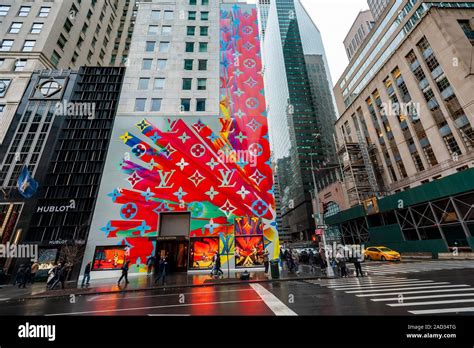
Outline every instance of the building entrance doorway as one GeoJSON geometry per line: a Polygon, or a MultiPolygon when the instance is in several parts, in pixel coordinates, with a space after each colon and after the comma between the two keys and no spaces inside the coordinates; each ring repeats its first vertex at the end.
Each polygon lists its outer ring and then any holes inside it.
{"type": "Polygon", "coordinates": [[[173,240],[158,240],[156,247],[156,258],[157,260],[168,252],[168,265],[170,273],[177,272],[186,272],[188,268],[188,251],[189,241],[185,239],[180,240],[177,239],[173,240]]]}

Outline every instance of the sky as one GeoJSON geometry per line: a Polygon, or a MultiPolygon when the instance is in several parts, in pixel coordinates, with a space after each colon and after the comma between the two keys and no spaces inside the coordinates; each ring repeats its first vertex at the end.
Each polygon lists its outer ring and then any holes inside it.
{"type": "MultiPolygon", "coordinates": [[[[344,71],[348,64],[348,59],[344,48],[343,41],[357,16],[360,11],[368,9],[367,0],[301,0],[304,6],[316,25],[319,29],[321,33],[330,69],[333,82],[336,83],[344,71]]],[[[247,2],[256,2],[254,0],[247,2]]]]}

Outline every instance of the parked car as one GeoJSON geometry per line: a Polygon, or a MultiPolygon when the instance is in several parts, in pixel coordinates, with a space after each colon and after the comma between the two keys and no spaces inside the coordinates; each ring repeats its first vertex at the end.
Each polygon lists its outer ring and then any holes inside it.
{"type": "Polygon", "coordinates": [[[364,251],[364,255],[365,259],[369,260],[392,261],[400,261],[401,257],[399,253],[388,248],[384,246],[378,246],[374,247],[369,247],[364,251]]]}

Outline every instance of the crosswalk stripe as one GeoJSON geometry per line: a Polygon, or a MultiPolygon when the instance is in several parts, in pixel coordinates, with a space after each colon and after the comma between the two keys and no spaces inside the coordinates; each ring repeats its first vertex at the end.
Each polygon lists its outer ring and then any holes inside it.
{"type": "MultiPolygon", "coordinates": [[[[436,295],[418,296],[402,297],[403,301],[409,300],[424,299],[438,298],[459,297],[469,297],[474,296],[474,293],[462,294],[463,293],[459,294],[444,294],[436,295]]],[[[385,298],[371,299],[371,301],[376,302],[392,301],[396,301],[400,299],[397,297],[391,297],[389,298],[385,298]]]]}
{"type": "Polygon", "coordinates": [[[470,303],[474,302],[474,299],[461,299],[457,300],[448,300],[436,301],[416,302],[412,302],[406,303],[386,304],[391,307],[400,307],[413,306],[434,305],[443,304],[464,303],[470,303]]]}
{"type": "Polygon", "coordinates": [[[392,295],[407,294],[415,294],[428,293],[449,292],[468,291],[472,291],[471,287],[467,285],[459,285],[459,287],[466,287],[462,289],[450,289],[446,290],[446,289],[437,290],[433,290],[413,291],[402,291],[390,293],[370,294],[365,294],[355,295],[358,297],[380,296],[392,295]]]}
{"type": "Polygon", "coordinates": [[[418,310],[408,311],[408,312],[416,315],[437,314],[453,313],[470,312],[474,312],[474,307],[463,307],[461,308],[448,308],[438,309],[422,310],[418,310]]]}
{"type": "Polygon", "coordinates": [[[427,285],[427,283],[438,284],[447,284],[446,282],[438,283],[434,283],[431,279],[426,281],[402,282],[392,283],[379,283],[368,285],[354,286],[348,287],[332,286],[328,288],[339,290],[355,290],[359,289],[380,288],[387,288],[404,286],[420,284],[423,285],[427,285]]]}
{"type": "MultiPolygon", "coordinates": [[[[465,286],[469,286],[467,285],[438,285],[434,286],[430,285],[430,286],[409,287],[403,288],[379,289],[362,290],[346,291],[346,293],[357,293],[374,292],[393,291],[414,290],[423,289],[444,288],[458,287],[465,286]]],[[[440,284],[448,284],[447,282],[443,282],[441,283],[437,283],[440,284]]]]}

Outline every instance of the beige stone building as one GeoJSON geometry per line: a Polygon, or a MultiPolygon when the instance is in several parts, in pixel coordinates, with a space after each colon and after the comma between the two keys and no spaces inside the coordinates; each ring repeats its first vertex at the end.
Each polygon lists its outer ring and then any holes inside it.
{"type": "Polygon", "coordinates": [[[51,1],[42,0],[32,1],[4,0],[0,5],[0,145],[3,140],[33,71],[44,69],[73,69],[83,66],[119,65],[125,63],[134,24],[134,0],[95,0],[83,1],[73,0],[51,1]]]}
{"type": "Polygon", "coordinates": [[[363,44],[364,40],[370,32],[375,23],[372,13],[368,10],[360,11],[359,13],[350,29],[343,42],[345,47],[346,53],[350,61],[355,54],[356,54],[359,47],[363,44]]]}
{"type": "Polygon", "coordinates": [[[334,89],[337,105],[341,116],[336,123],[337,144],[350,206],[359,204],[375,194],[381,196],[407,190],[450,175],[474,166],[474,60],[474,2],[448,2],[398,1],[392,0],[375,26],[367,37],[334,89]]]}

